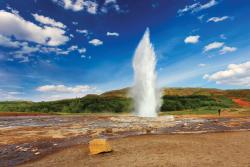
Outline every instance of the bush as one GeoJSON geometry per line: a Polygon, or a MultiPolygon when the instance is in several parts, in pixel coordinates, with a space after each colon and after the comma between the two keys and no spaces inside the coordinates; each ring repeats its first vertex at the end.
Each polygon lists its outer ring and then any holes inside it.
{"type": "Polygon", "coordinates": [[[217,101],[216,100],[216,99],[211,97],[211,96],[196,95],[184,96],[171,96],[165,95],[163,98],[163,103],[161,109],[161,111],[178,111],[188,109],[195,109],[203,107],[215,106],[222,107],[229,107],[229,105],[228,104],[224,104],[225,100],[223,102],[217,101]]]}
{"type": "MultiPolygon", "coordinates": [[[[30,102],[22,101],[4,102],[0,102],[0,111],[17,112],[43,112],[45,113],[52,112],[81,113],[86,112],[113,112],[117,113],[126,112],[130,112],[133,110],[132,103],[132,99],[124,97],[107,96],[89,95],[82,98],[71,99],[54,101],[46,102],[30,102]]],[[[201,95],[179,96],[174,96],[164,95],[163,98],[163,103],[160,111],[178,111],[188,109],[195,109],[203,107],[214,107],[223,108],[228,107],[233,104],[232,100],[227,98],[223,96],[215,96],[217,97],[201,95]]]]}

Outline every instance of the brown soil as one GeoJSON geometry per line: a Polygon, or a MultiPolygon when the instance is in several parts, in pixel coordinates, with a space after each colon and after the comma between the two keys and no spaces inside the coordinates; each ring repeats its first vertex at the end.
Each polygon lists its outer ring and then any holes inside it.
{"type": "MultiPolygon", "coordinates": [[[[0,117],[11,116],[40,116],[44,115],[42,116],[47,115],[51,115],[53,114],[41,113],[33,113],[29,112],[31,113],[19,112],[0,112],[0,117]]],[[[54,113],[53,115],[55,115],[54,113]]]]}
{"type": "Polygon", "coordinates": [[[208,166],[233,167],[231,166],[240,167],[250,167],[250,131],[246,132],[237,132],[215,133],[202,134],[170,135],[149,135],[130,137],[113,140],[110,141],[113,147],[114,151],[109,153],[91,156],[89,154],[87,145],[81,145],[68,148],[47,156],[39,160],[27,163],[28,164],[21,165],[21,167],[41,166],[46,167],[64,167],[68,166],[73,167],[89,167],[111,167],[131,167],[135,166],[139,167],[146,166],[160,166],[173,167],[186,166],[191,167],[195,166],[199,167],[200,166],[204,167],[208,166]]]}

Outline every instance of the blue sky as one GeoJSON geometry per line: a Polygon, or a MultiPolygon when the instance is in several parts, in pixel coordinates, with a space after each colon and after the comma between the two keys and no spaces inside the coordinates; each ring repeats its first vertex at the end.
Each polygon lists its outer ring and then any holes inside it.
{"type": "Polygon", "coordinates": [[[133,82],[132,58],[136,47],[146,28],[150,28],[151,38],[158,60],[157,64],[158,82],[159,87],[207,87],[225,89],[250,88],[250,24],[249,20],[250,12],[250,2],[246,0],[191,0],[147,0],[143,1],[127,0],[27,0],[23,1],[17,0],[1,0],[0,5],[0,100],[14,100],[18,99],[38,101],[45,100],[51,100],[84,96],[89,93],[99,93],[109,90],[131,86],[133,82]]]}

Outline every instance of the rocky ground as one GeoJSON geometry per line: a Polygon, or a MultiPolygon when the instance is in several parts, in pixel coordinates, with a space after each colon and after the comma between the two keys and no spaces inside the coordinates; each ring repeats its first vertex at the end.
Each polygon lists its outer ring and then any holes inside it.
{"type": "Polygon", "coordinates": [[[71,147],[86,144],[90,139],[102,137],[103,138],[114,139],[129,136],[148,135],[152,134],[156,135],[163,134],[182,134],[177,137],[187,133],[191,134],[198,133],[216,132],[239,131],[246,131],[250,130],[250,117],[219,117],[215,116],[209,117],[177,117],[173,120],[172,117],[144,118],[129,116],[77,116],[51,116],[47,115],[39,116],[4,116],[0,117],[0,166],[14,166],[43,158],[46,155],[71,147]]]}

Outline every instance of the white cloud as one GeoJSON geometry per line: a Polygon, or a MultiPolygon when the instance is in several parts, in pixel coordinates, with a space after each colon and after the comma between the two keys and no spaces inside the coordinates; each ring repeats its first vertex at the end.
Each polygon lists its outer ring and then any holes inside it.
{"type": "Polygon", "coordinates": [[[220,51],[220,54],[225,54],[229,52],[233,52],[237,50],[237,48],[235,47],[224,46],[220,51]]]}
{"type": "Polygon", "coordinates": [[[77,45],[73,45],[67,49],[69,50],[67,51],[74,51],[78,49],[78,46],[77,45]]]}
{"type": "Polygon", "coordinates": [[[32,14],[36,21],[37,21],[43,24],[53,26],[51,27],[65,28],[67,27],[63,24],[63,23],[55,21],[54,19],[40,15],[36,14],[32,14]]]}
{"type": "Polygon", "coordinates": [[[88,30],[84,29],[76,29],[76,33],[77,32],[81,34],[84,34],[86,37],[89,33],[88,30]]]}
{"type": "Polygon", "coordinates": [[[65,54],[66,55],[73,51],[77,51],[81,54],[86,52],[87,51],[86,48],[80,48],[76,45],[73,45],[70,47],[65,51],[59,51],[58,54],[65,54]]]}
{"type": "Polygon", "coordinates": [[[105,0],[104,4],[115,3],[116,3],[116,0],[105,0]]]}
{"type": "Polygon", "coordinates": [[[199,1],[198,3],[193,3],[195,4],[185,6],[185,8],[181,9],[179,9],[177,13],[180,14],[191,11],[198,7],[200,5],[199,1]]]}
{"type": "Polygon", "coordinates": [[[52,46],[57,46],[65,43],[70,39],[65,35],[65,31],[59,28],[46,26],[42,27],[39,26],[29,21],[24,20],[21,16],[2,10],[0,10],[0,34],[6,36],[13,36],[18,40],[24,40],[33,42],[41,44],[44,44],[52,46]]]}
{"type": "Polygon", "coordinates": [[[97,93],[100,91],[96,89],[97,88],[92,86],[86,85],[66,86],[64,85],[45,85],[36,88],[37,91],[41,92],[41,94],[39,94],[39,101],[43,100],[44,101],[57,100],[71,98],[82,97],[90,93],[92,94],[97,93]]]}
{"type": "Polygon", "coordinates": [[[79,85],[72,87],[67,86],[63,85],[43,85],[45,86],[41,86],[36,89],[37,91],[44,92],[50,92],[67,93],[85,93],[87,91],[95,89],[96,88],[86,85],[79,85]]]}
{"type": "Polygon", "coordinates": [[[8,47],[12,48],[16,48],[20,47],[21,43],[20,45],[20,42],[11,40],[11,39],[7,37],[0,34],[0,46],[8,47]]]}
{"type": "Polygon", "coordinates": [[[187,43],[195,44],[195,43],[199,42],[199,40],[200,36],[198,35],[194,35],[196,36],[189,36],[185,38],[184,42],[187,43]]]}
{"type": "Polygon", "coordinates": [[[220,48],[225,44],[222,42],[214,42],[212,43],[211,43],[205,46],[203,50],[205,52],[216,49],[220,48]]]}
{"type": "Polygon", "coordinates": [[[19,50],[15,52],[14,51],[15,55],[18,55],[29,54],[33,52],[37,52],[39,49],[38,45],[37,47],[32,47],[28,46],[27,42],[26,45],[25,45],[20,49],[22,50],[19,50]]]}
{"type": "Polygon", "coordinates": [[[119,36],[119,33],[115,32],[107,32],[107,34],[105,35],[110,36],[119,36]]]}
{"type": "Polygon", "coordinates": [[[116,0],[105,0],[105,1],[101,9],[102,14],[103,13],[106,13],[110,10],[108,9],[114,10],[118,12],[121,12],[120,6],[118,4],[116,0]]]}
{"type": "Polygon", "coordinates": [[[88,13],[92,14],[96,14],[97,13],[98,5],[96,2],[91,1],[87,0],[88,1],[84,0],[74,0],[76,1],[72,0],[54,0],[52,1],[58,4],[58,5],[63,7],[65,9],[75,11],[75,12],[84,10],[85,9],[88,13]]]}
{"type": "Polygon", "coordinates": [[[209,74],[204,75],[203,78],[208,80],[216,82],[217,84],[234,85],[241,86],[245,86],[249,87],[250,85],[250,61],[248,61],[241,64],[232,64],[228,65],[227,69],[223,70],[224,71],[219,71],[209,75],[209,74]]]}
{"type": "Polygon", "coordinates": [[[87,51],[86,48],[82,48],[78,49],[78,52],[81,53],[81,54],[86,52],[87,51]]]}
{"type": "Polygon", "coordinates": [[[7,5],[6,9],[10,10],[12,14],[13,13],[17,15],[19,15],[19,11],[18,11],[15,9],[14,9],[11,7],[7,5]]]}
{"type": "Polygon", "coordinates": [[[82,0],[77,0],[74,2],[71,0],[54,0],[52,1],[63,7],[66,9],[69,9],[75,11],[79,11],[83,10],[84,1],[82,0]]]}
{"type": "Polygon", "coordinates": [[[98,4],[96,2],[90,1],[84,1],[84,4],[86,8],[88,13],[93,14],[97,14],[98,4]]]}
{"type": "Polygon", "coordinates": [[[50,41],[47,42],[47,45],[52,46],[57,46],[63,44],[69,40],[69,38],[63,34],[65,34],[65,31],[61,29],[53,27],[49,27],[45,26],[44,29],[45,36],[46,35],[50,37],[46,39],[50,41]]]}
{"type": "Polygon", "coordinates": [[[210,0],[210,1],[202,5],[201,5],[196,9],[194,10],[198,11],[202,10],[207,9],[214,6],[218,4],[219,3],[215,0],[210,0]]]}
{"type": "Polygon", "coordinates": [[[116,0],[105,0],[101,5],[100,1],[90,0],[51,0],[55,3],[67,10],[71,10],[76,12],[79,11],[85,11],[91,14],[97,14],[106,13],[110,10],[113,10],[118,12],[122,12],[119,5],[116,0]]]}
{"type": "Polygon", "coordinates": [[[51,47],[39,45],[31,46],[26,42],[23,42],[18,45],[19,47],[20,45],[19,50],[10,52],[8,54],[14,58],[17,59],[18,59],[22,60],[18,62],[28,62],[30,61],[29,57],[33,55],[35,53],[43,53],[45,54],[50,53],[54,53],[57,55],[68,55],[70,52],[77,51],[80,53],[85,53],[86,51],[86,49],[84,48],[80,48],[76,45],[73,45],[68,48],[65,50],[62,49],[57,47],[51,47]]]}
{"type": "Polygon", "coordinates": [[[228,17],[230,16],[224,16],[222,17],[213,17],[208,19],[207,22],[219,22],[223,21],[230,18],[228,17]]]}
{"type": "Polygon", "coordinates": [[[176,12],[180,15],[181,15],[187,12],[191,12],[192,13],[197,12],[202,10],[207,9],[214,6],[218,4],[219,3],[215,0],[212,0],[208,1],[208,2],[204,4],[200,4],[200,2],[194,3],[195,4],[185,6],[185,8],[181,9],[180,9],[176,12]]]}
{"type": "Polygon", "coordinates": [[[91,39],[93,40],[89,41],[89,43],[95,46],[98,46],[103,44],[103,42],[101,40],[97,39],[91,39]]]}
{"type": "Polygon", "coordinates": [[[49,53],[53,52],[58,55],[65,55],[69,53],[69,51],[67,50],[63,50],[59,48],[55,47],[44,47],[46,46],[39,47],[38,45],[39,50],[38,51],[42,53],[49,53]]]}

